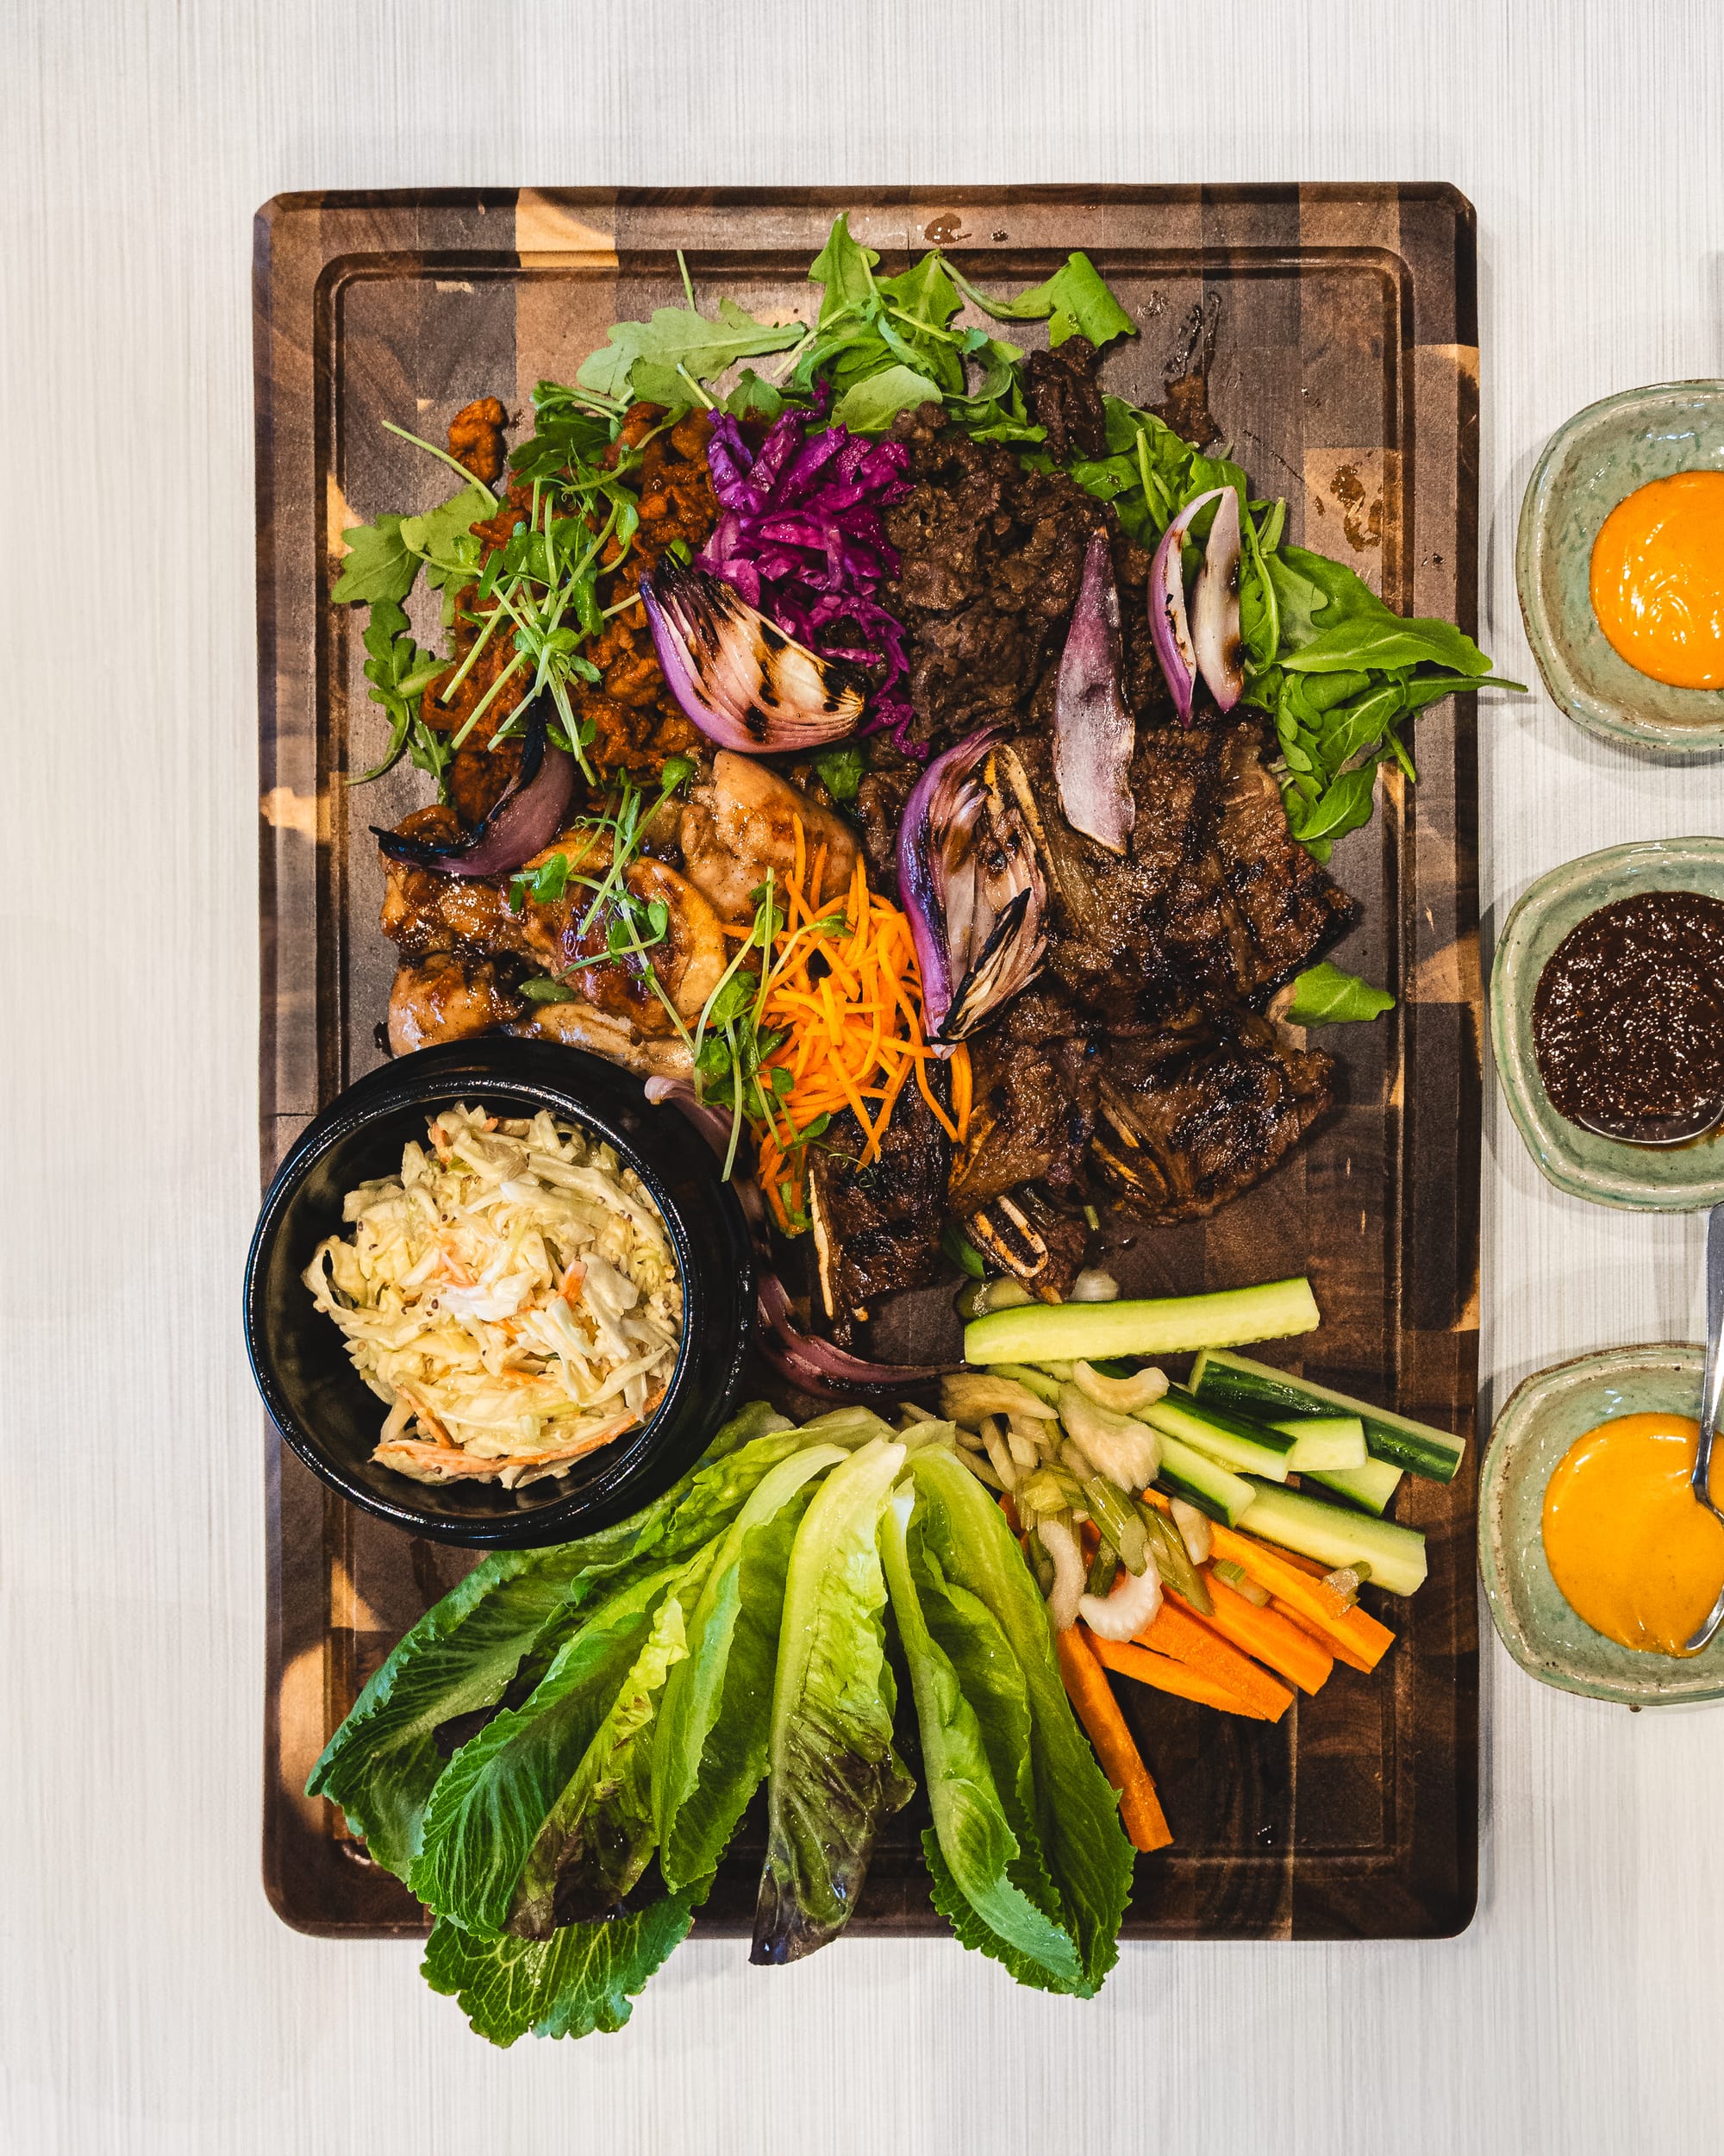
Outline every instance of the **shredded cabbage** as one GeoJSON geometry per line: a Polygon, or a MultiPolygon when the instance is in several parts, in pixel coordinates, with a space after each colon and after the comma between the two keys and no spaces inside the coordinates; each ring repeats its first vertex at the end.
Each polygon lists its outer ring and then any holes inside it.
{"type": "Polygon", "coordinates": [[[460,1105],[428,1122],[428,1148],[409,1142],[399,1176],[363,1184],[344,1199],[343,1221],[355,1232],[322,1242],[303,1277],[317,1306],[342,1329],[356,1370],[389,1409],[374,1459],[422,1482],[493,1477],[507,1488],[566,1472],[573,1461],[639,1423],[656,1408],[677,1360],[683,1325],[683,1292],[662,1218],[639,1178],[609,1147],[543,1111],[529,1120],[499,1119],[460,1105]]]}

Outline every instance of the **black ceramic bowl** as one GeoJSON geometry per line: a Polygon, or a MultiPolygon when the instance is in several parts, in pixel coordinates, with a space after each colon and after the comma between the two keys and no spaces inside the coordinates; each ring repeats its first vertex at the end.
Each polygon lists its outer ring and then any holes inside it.
{"type": "Polygon", "coordinates": [[[320,1478],[362,1508],[416,1534],[472,1547],[532,1547],[567,1540],[627,1516],[662,1492],[694,1462],[725,1415],[740,1377],[755,1298],[752,1242],[740,1205],[705,1140],[674,1106],[647,1103],[639,1078],[566,1046],[495,1036],[420,1051],[370,1073],[342,1094],[309,1126],[284,1162],[265,1197],[247,1265],[245,1317],[251,1365],[267,1409],[284,1439],[320,1478]],[[663,1403],[646,1425],[575,1463],[567,1473],[511,1491],[488,1484],[422,1484],[372,1460],[385,1409],[353,1369],[340,1330],[316,1309],[301,1277],[322,1239],[342,1229],[343,1197],[362,1181],[398,1173],[404,1142],[425,1137],[428,1117],[459,1102],[516,1116],[547,1109],[606,1140],[649,1190],[667,1226],[684,1290],[683,1345],[663,1403]]]}

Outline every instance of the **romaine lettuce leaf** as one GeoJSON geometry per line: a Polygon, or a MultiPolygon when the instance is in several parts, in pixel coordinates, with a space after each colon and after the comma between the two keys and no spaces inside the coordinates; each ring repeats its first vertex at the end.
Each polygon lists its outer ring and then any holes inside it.
{"type": "Polygon", "coordinates": [[[696,1593],[708,1560],[699,1553],[683,1563],[662,1565],[616,1588],[591,1604],[524,1705],[498,1715],[458,1752],[432,1793],[424,1815],[422,1846],[408,1872],[408,1886],[429,1909],[471,1932],[492,1934],[510,1925],[524,1871],[559,1799],[578,1780],[590,1790],[596,1785],[586,1772],[590,1754],[605,1753],[609,1715],[650,1645],[661,1602],[686,1585],[696,1593]]]}
{"type": "Polygon", "coordinates": [[[712,1882],[708,1878],[682,1894],[659,1899],[609,1922],[572,1924],[555,1932],[547,1941],[474,1937],[447,1921],[438,1922],[428,1941],[422,1972],[434,1991],[456,1997],[475,2032],[504,2048],[528,2032],[550,2038],[616,2032],[631,2018],[631,2001],[684,1938],[712,1882]]]}
{"type": "Polygon", "coordinates": [[[1029,1713],[1022,1676],[1000,1629],[976,1597],[949,1587],[931,1554],[911,1555],[909,1519],[915,1498],[909,1488],[890,1501],[880,1522],[880,1547],[893,1610],[912,1681],[926,1783],[934,1823],[924,1838],[940,1903],[944,1890],[949,1917],[975,1919],[963,1927],[964,1941],[1004,1961],[1021,1979],[1065,1990],[1082,1989],[1083,1975],[1072,1940],[1059,1922],[1058,1901],[1040,1857],[1033,1819],[1029,1713]],[[967,1698],[958,1665],[930,1630],[923,1600],[941,1605],[948,1635],[958,1634],[965,1663],[981,1680],[981,1700],[1006,1772],[998,1780],[976,1704],[967,1698]]]}
{"type": "Polygon", "coordinates": [[[578,1541],[540,1550],[498,1553],[485,1559],[409,1631],[372,1677],[312,1771],[306,1790],[339,1803],[374,1860],[403,1878],[418,1849],[424,1804],[450,1761],[437,1734],[448,1722],[497,1707],[522,1672],[523,1660],[547,1660],[595,1587],[663,1546],[662,1556],[683,1556],[728,1526],[761,1477],[803,1441],[785,1419],[765,1403],[753,1403],[719,1430],[697,1465],[640,1514],[578,1541]]]}
{"type": "Polygon", "coordinates": [[[672,1891],[714,1871],[767,1765],[773,1688],[787,1573],[792,1546],[809,1503],[810,1481],[848,1457],[836,1444],[810,1447],[776,1467],[760,1484],[727,1533],[689,1622],[687,1657],[671,1672],[659,1719],[653,1779],[660,1870],[672,1891]]]}
{"type": "Polygon", "coordinates": [[[1045,1603],[1000,1511],[975,1478],[941,1447],[928,1447],[910,1455],[910,1467],[921,1505],[917,1516],[922,1547],[947,1581],[975,1596],[998,1624],[1023,1674],[1030,1716],[1030,1746],[1038,1834],[1066,1928],[1077,1943],[1085,1996],[1096,1990],[1117,1959],[1117,1935],[1130,1890],[1134,1853],[1119,1822],[1118,1803],[1071,1711],[1060,1679],[1045,1603]]]}
{"type": "Polygon", "coordinates": [[[793,1960],[818,1948],[841,1930],[860,1892],[879,1821],[906,1803],[914,1790],[892,1747],[896,1688],[885,1656],[883,1612],[887,1597],[876,1542],[880,1513],[907,1454],[903,1445],[876,1438],[834,1469],[811,1503],[793,1545],[786,1584],[773,1702],[770,1759],[768,1847],[759,1889],[752,1958],[756,1963],[793,1960]]]}

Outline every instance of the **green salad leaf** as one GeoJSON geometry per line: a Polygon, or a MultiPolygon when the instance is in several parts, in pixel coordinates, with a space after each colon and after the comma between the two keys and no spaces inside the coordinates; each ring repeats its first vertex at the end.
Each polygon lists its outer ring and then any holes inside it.
{"type": "Polygon", "coordinates": [[[1281,1016],[1290,1023],[1309,1028],[1329,1023],[1371,1021],[1394,1006],[1396,998],[1364,980],[1324,961],[1301,972],[1292,982],[1292,1000],[1281,1016]]]}
{"type": "Polygon", "coordinates": [[[934,1557],[921,1547],[912,1556],[914,1491],[908,1488],[888,1503],[881,1522],[880,1546],[895,1619],[912,1681],[926,1784],[934,1823],[923,1837],[935,1882],[935,1901],[968,1943],[1001,1959],[1024,1980],[1068,1991],[1082,1987],[1083,1972],[1041,1857],[1034,1821],[1029,1713],[1022,1675],[998,1627],[977,1597],[948,1584],[934,1557]],[[979,1699],[971,1702],[958,1663],[931,1630],[924,1599],[941,1606],[946,1634],[958,1645],[965,1675],[978,1684],[979,1699]]]}
{"type": "Polygon", "coordinates": [[[779,325],[761,322],[727,297],[720,300],[717,321],[709,320],[691,309],[659,308],[649,322],[622,322],[613,326],[608,343],[584,361],[575,378],[581,387],[611,399],[645,398],[669,405],[689,405],[697,401],[693,384],[714,379],[736,359],[778,351],[796,344],[804,333],[799,322],[779,325]]]}
{"type": "Polygon", "coordinates": [[[837,1934],[856,1905],[880,1821],[907,1803],[914,1787],[892,1748],[896,1687],[884,1651],[885,1586],[876,1542],[880,1514],[907,1453],[898,1443],[875,1438],[833,1470],[810,1505],[792,1550],[785,1590],[771,1728],[768,1844],[759,1890],[752,1959],[781,1963],[809,1953],[837,1934]]]}
{"type": "Polygon", "coordinates": [[[862,434],[884,432],[897,412],[928,402],[940,403],[943,394],[941,384],[907,366],[893,363],[852,384],[837,401],[832,415],[834,423],[862,434]]]}
{"type": "Polygon", "coordinates": [[[1044,283],[1009,299],[988,295],[961,278],[957,279],[964,293],[983,311],[996,320],[1048,320],[1050,344],[1056,347],[1078,333],[1099,347],[1120,335],[1136,335],[1136,328],[1086,253],[1077,251],[1044,283]]]}
{"type": "Polygon", "coordinates": [[[337,603],[403,602],[409,596],[419,572],[419,558],[402,538],[403,516],[385,513],[371,523],[348,528],[341,534],[347,549],[330,597],[337,603]]]}
{"type": "Polygon", "coordinates": [[[421,1847],[408,1872],[407,1885],[428,1908],[473,1933],[496,1933],[509,1928],[535,1936],[547,1927],[557,1865],[595,1796],[603,1790],[616,1753],[649,1716],[667,1671],[669,1653],[682,1651],[680,1615],[668,1626],[669,1640],[656,1622],[665,1598],[674,1601],[703,1561],[699,1555],[680,1565],[661,1565],[597,1600],[560,1648],[538,1685],[521,1707],[499,1714],[458,1752],[432,1791],[424,1815],[421,1847]],[[634,1693],[645,1690],[650,1697],[634,1728],[618,1728],[612,1717],[622,1694],[626,1724],[634,1693]],[[523,1876],[536,1858],[533,1878],[523,1876]]]}
{"type": "Polygon", "coordinates": [[[1072,1714],[1059,1674],[1046,1604],[999,1510],[974,1477],[943,1447],[928,1447],[910,1455],[910,1468],[922,1506],[922,1547],[938,1565],[942,1578],[974,1596],[997,1625],[1022,1673],[1030,1719],[1030,1754],[1037,1831],[1065,1928],[1076,1945],[1082,1978],[1073,1988],[1081,1997],[1094,1994],[1117,1959],[1117,1935],[1131,1887],[1134,1853],[1120,1824],[1117,1800],[1072,1714]]]}
{"type": "Polygon", "coordinates": [[[671,1674],[660,1714],[653,1778],[661,1873],[673,1891],[713,1872],[768,1764],[772,1697],[786,1580],[793,1544],[810,1501],[810,1482],[848,1456],[840,1446],[815,1444],[780,1463],[760,1483],[726,1534],[689,1621],[687,1654],[671,1674]]]}
{"type": "Polygon", "coordinates": [[[632,2000],[689,1933],[694,1912],[712,1884],[706,1878],[694,1887],[606,1922],[573,1923],[555,1931],[547,1940],[473,1936],[444,1919],[435,1925],[428,1941],[422,1972],[433,1991],[456,1998],[474,2031],[503,2048],[529,2033],[546,2037],[574,2037],[618,2031],[630,2020],[632,2000]]]}

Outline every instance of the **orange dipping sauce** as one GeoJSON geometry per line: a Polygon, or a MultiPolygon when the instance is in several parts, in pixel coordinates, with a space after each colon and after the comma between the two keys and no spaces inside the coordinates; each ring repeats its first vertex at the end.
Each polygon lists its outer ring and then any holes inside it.
{"type": "MultiPolygon", "coordinates": [[[[1571,1446],[1550,1478],[1543,1505],[1542,1534],[1546,1555],[1557,1584],[1577,1614],[1595,1630],[1629,1648],[1676,1655],[1708,1615],[1724,1583],[1724,1527],[1696,1501],[1690,1485],[1700,1431],[1693,1418],[1645,1413],[1616,1417],[1586,1433],[1571,1446]]],[[[1711,1471],[1714,1497],[1724,1502],[1724,1462],[1715,1451],[1711,1471]]]]}
{"type": "Polygon", "coordinates": [[[1621,502],[1604,522],[1595,543],[1590,565],[1590,600],[1601,628],[1612,647],[1634,669],[1671,686],[1705,690],[1724,687],[1724,472],[1698,469],[1648,483],[1621,502]]]}

